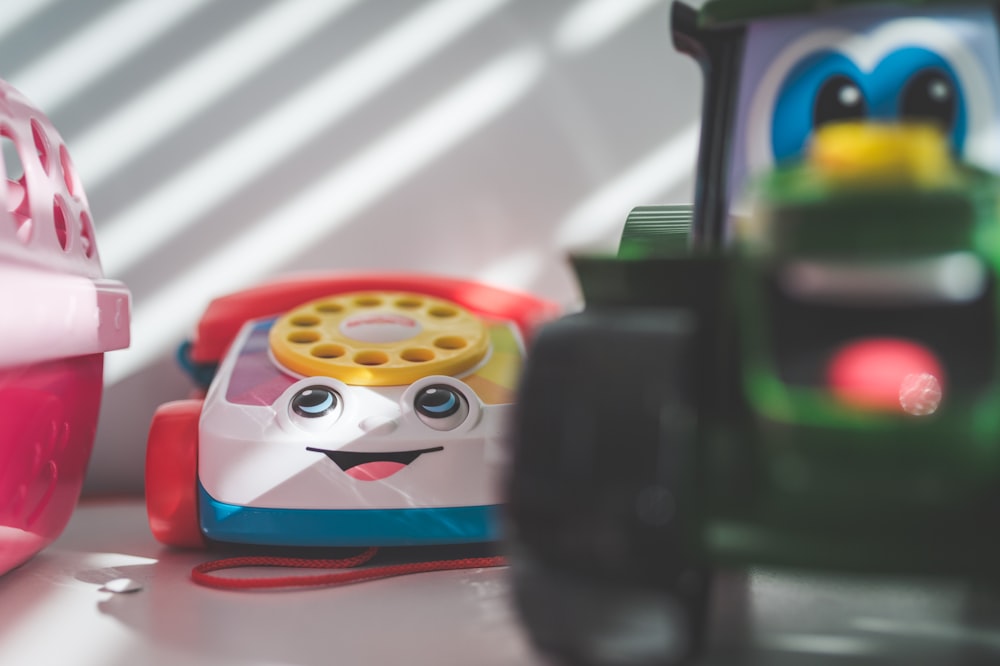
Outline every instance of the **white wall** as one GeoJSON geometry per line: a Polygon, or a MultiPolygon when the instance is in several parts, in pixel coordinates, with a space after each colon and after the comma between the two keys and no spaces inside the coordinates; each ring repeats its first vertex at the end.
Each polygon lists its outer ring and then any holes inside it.
{"type": "Polygon", "coordinates": [[[443,273],[531,291],[570,305],[578,295],[564,260],[568,247],[613,248],[631,205],[690,201],[701,85],[696,66],[671,48],[667,0],[85,0],[22,0],[0,13],[0,72],[50,116],[68,144],[90,199],[105,272],[126,282],[133,294],[133,347],[107,356],[105,401],[86,488],[87,492],[141,492],[146,429],[157,404],[185,396],[189,387],[171,357],[209,299],[284,272],[323,269],[396,269],[443,273]]]}

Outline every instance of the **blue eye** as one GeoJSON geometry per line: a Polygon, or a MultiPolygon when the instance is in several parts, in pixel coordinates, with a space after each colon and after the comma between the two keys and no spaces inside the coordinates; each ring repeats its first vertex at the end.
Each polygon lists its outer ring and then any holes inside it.
{"type": "Polygon", "coordinates": [[[772,149],[775,160],[779,162],[801,156],[815,130],[825,124],[838,121],[872,119],[885,122],[904,120],[935,123],[944,131],[959,155],[965,140],[967,123],[965,98],[957,76],[944,57],[923,47],[904,47],[890,52],[869,72],[864,72],[846,55],[833,51],[816,52],[799,62],[786,77],[776,98],[772,118],[772,149]]]}
{"type": "Polygon", "coordinates": [[[318,418],[330,413],[336,409],[338,402],[338,397],[336,392],[324,386],[311,386],[300,391],[292,398],[291,403],[292,410],[298,415],[308,418],[318,418]]]}
{"type": "Polygon", "coordinates": [[[878,64],[872,78],[881,91],[880,114],[886,118],[935,123],[950,140],[956,154],[961,154],[967,132],[967,113],[965,96],[958,78],[950,64],[943,56],[924,48],[908,47],[891,52],[878,64]]]}
{"type": "Polygon", "coordinates": [[[431,418],[442,418],[450,415],[456,412],[460,405],[460,400],[453,391],[442,387],[432,387],[420,393],[417,399],[416,407],[419,412],[431,418]]]}
{"type": "Polygon", "coordinates": [[[776,99],[772,119],[772,147],[775,160],[779,162],[801,156],[815,128],[829,122],[864,118],[869,115],[870,106],[864,85],[864,75],[848,57],[836,52],[818,52],[802,60],[787,76],[776,99]]]}
{"type": "Polygon", "coordinates": [[[421,421],[430,427],[437,430],[451,430],[462,424],[469,415],[469,408],[465,398],[455,389],[447,385],[437,384],[421,389],[414,399],[414,410],[421,421]]]}

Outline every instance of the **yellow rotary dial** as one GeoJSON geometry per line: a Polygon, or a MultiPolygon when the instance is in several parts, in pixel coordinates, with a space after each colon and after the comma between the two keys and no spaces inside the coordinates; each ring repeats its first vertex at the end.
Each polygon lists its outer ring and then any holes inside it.
{"type": "Polygon", "coordinates": [[[407,385],[428,374],[456,375],[472,368],[484,358],[489,350],[489,335],[482,321],[454,302],[416,293],[376,291],[366,291],[334,295],[307,303],[281,316],[270,329],[270,348],[275,359],[289,370],[305,376],[328,376],[352,385],[373,386],[407,385]]]}

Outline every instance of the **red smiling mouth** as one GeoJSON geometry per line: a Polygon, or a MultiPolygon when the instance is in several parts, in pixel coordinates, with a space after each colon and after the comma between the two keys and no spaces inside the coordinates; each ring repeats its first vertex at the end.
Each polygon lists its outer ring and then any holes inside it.
{"type": "Polygon", "coordinates": [[[406,467],[420,456],[426,453],[441,451],[444,448],[440,446],[426,449],[398,452],[374,452],[336,451],[307,447],[309,451],[319,452],[324,454],[347,474],[356,480],[367,481],[381,480],[389,477],[406,467]]]}

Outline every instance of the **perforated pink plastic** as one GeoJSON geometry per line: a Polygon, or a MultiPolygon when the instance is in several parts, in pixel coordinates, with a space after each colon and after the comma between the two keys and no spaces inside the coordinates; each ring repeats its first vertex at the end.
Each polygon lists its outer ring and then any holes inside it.
{"type": "Polygon", "coordinates": [[[93,444],[103,382],[103,352],[129,346],[130,295],[122,283],[103,278],[89,206],[63,140],[47,118],[10,85],[0,79],[0,140],[6,158],[0,162],[0,455],[0,575],[31,557],[60,534],[76,504],[93,444]]]}

